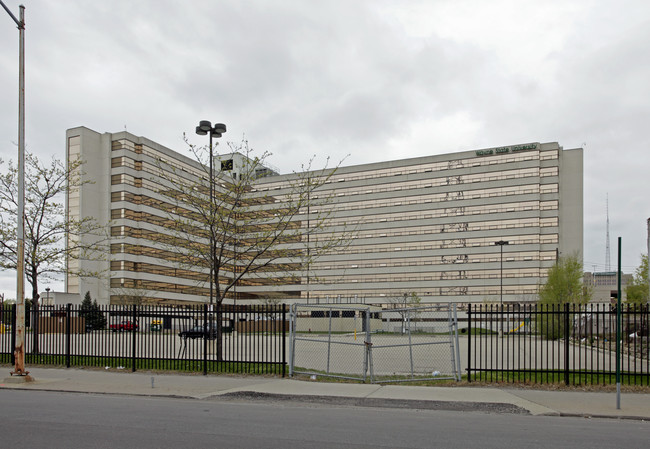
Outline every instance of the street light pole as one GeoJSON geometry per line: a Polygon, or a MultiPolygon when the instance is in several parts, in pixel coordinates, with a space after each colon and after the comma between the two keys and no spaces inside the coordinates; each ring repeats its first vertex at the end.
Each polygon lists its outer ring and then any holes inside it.
{"type": "Polygon", "coordinates": [[[209,208],[210,218],[209,230],[210,232],[209,240],[210,250],[210,297],[209,302],[212,307],[214,299],[215,273],[214,274],[215,258],[215,247],[214,224],[214,178],[213,155],[213,138],[220,138],[226,131],[226,124],[215,124],[213,127],[210,121],[202,120],[196,128],[196,134],[201,135],[209,134],[209,198],[210,204],[209,208]]]}
{"type": "Polygon", "coordinates": [[[24,5],[19,6],[20,11],[18,20],[1,0],[0,4],[15,22],[19,30],[19,124],[18,147],[18,198],[17,221],[17,287],[16,310],[16,342],[14,351],[15,361],[14,371],[10,375],[30,377],[25,369],[25,319],[24,274],[24,195],[25,135],[25,64],[24,53],[25,9],[24,5]]]}
{"type": "MultiPolygon", "coordinates": [[[[495,246],[496,245],[500,247],[500,312],[503,313],[503,247],[510,243],[507,241],[501,240],[495,242],[495,246]]],[[[500,322],[501,324],[499,333],[503,336],[503,316],[501,316],[500,322]]]]}

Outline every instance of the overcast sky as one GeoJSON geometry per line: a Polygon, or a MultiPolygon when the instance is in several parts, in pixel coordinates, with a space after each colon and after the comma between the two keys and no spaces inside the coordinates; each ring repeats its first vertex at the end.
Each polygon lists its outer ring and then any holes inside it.
{"type": "MultiPolygon", "coordinates": [[[[584,147],[584,264],[587,271],[606,269],[606,200],[609,196],[611,267],[616,270],[618,235],[623,239],[623,272],[633,272],[646,248],[646,220],[650,215],[649,175],[650,159],[650,3],[646,0],[578,1],[528,0],[294,0],[148,1],[26,0],[26,149],[43,157],[65,158],[65,130],[81,125],[100,132],[126,131],[146,137],[189,156],[182,133],[199,145],[206,141],[193,133],[200,119],[227,123],[226,141],[239,141],[244,135],[254,149],[273,153],[269,161],[284,173],[297,170],[314,154],[321,166],[327,156],[350,165],[530,142],[558,142],[566,149],[584,147]]],[[[18,30],[9,16],[0,10],[0,156],[5,160],[17,158],[18,68],[18,30]]],[[[15,299],[15,273],[0,273],[0,291],[15,299]]],[[[17,17],[19,1],[3,0],[17,17]]],[[[63,283],[45,282],[58,291],[63,283]]]]}

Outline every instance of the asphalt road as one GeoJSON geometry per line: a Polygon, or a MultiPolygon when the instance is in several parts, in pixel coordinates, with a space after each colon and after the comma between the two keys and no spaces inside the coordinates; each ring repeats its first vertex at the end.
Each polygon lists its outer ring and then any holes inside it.
{"type": "Polygon", "coordinates": [[[2,447],[59,448],[81,447],[86,448],[281,448],[518,448],[646,448],[650,437],[650,423],[642,421],[533,416],[505,412],[495,413],[356,407],[343,404],[303,403],[295,401],[251,400],[244,398],[215,398],[203,400],[63,393],[36,391],[0,390],[0,441],[2,447]]]}

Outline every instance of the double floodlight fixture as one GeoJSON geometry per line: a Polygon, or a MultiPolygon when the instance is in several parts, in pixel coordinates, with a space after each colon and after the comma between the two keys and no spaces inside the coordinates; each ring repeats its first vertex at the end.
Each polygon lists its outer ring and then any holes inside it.
{"type": "Polygon", "coordinates": [[[196,134],[201,135],[206,135],[210,132],[211,137],[220,138],[222,134],[226,132],[226,125],[221,123],[216,123],[213,127],[210,121],[202,120],[196,128],[196,134]]]}

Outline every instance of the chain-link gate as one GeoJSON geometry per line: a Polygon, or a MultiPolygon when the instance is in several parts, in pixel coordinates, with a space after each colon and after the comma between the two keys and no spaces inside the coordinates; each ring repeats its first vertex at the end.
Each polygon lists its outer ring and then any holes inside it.
{"type": "Polygon", "coordinates": [[[387,309],[365,305],[342,305],[338,304],[316,305],[294,304],[291,309],[289,368],[290,375],[297,374],[316,375],[342,378],[379,383],[447,379],[460,380],[460,365],[458,339],[457,312],[455,304],[435,304],[413,308],[387,309]]]}

